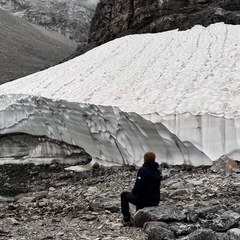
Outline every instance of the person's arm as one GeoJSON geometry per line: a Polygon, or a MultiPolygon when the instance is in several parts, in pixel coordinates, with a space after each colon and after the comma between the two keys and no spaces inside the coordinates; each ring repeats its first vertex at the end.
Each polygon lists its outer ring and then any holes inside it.
{"type": "Polygon", "coordinates": [[[132,190],[132,193],[137,196],[141,196],[143,192],[145,183],[146,175],[145,171],[143,170],[145,169],[139,169],[138,174],[137,172],[137,177],[136,181],[132,190]]]}
{"type": "Polygon", "coordinates": [[[158,169],[160,173],[160,180],[161,182],[163,178],[161,169],[158,169]]]}

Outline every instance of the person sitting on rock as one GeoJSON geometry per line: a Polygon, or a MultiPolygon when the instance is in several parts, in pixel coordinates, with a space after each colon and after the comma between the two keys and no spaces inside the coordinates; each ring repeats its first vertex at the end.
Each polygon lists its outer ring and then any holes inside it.
{"type": "Polygon", "coordinates": [[[121,197],[121,209],[123,216],[123,223],[126,225],[131,225],[132,221],[131,216],[129,210],[129,203],[130,203],[136,206],[136,210],[143,209],[141,208],[152,206],[157,206],[160,201],[160,186],[162,178],[162,174],[159,168],[159,164],[155,160],[156,157],[154,153],[149,151],[144,154],[144,163],[138,171],[137,176],[132,192],[122,192],[121,197]]]}

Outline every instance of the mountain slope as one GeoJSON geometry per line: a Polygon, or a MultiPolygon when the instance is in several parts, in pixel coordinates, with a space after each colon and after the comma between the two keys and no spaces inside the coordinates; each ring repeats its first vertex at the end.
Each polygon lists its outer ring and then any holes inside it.
{"type": "Polygon", "coordinates": [[[96,0],[58,0],[54,1],[44,0],[0,0],[0,8],[1,8],[18,16],[27,21],[43,27],[49,30],[55,31],[75,41],[80,42],[86,42],[88,37],[89,27],[90,29],[90,23],[94,13],[97,2],[96,0]]]}
{"type": "Polygon", "coordinates": [[[61,61],[64,58],[68,57],[71,53],[75,51],[77,44],[74,42],[56,33],[48,31],[37,26],[29,23],[4,11],[0,9],[0,84],[25,76],[57,63],[61,61]]]}

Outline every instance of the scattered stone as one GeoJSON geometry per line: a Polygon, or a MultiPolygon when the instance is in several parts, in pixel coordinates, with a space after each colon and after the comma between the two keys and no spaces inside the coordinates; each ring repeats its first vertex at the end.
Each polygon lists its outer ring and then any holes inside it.
{"type": "Polygon", "coordinates": [[[176,189],[178,190],[171,191],[169,195],[169,198],[176,199],[180,200],[180,199],[184,197],[184,195],[188,195],[189,191],[188,189],[176,189]]]}
{"type": "Polygon", "coordinates": [[[19,221],[14,218],[12,218],[8,217],[4,219],[4,223],[8,225],[19,225],[20,224],[19,221]]]}
{"type": "Polygon", "coordinates": [[[5,236],[9,234],[9,232],[7,231],[3,231],[5,230],[0,229],[0,236],[5,236]]]}
{"type": "Polygon", "coordinates": [[[52,236],[47,236],[40,239],[43,240],[47,240],[54,239],[54,237],[52,236]]]}
{"type": "Polygon", "coordinates": [[[93,211],[97,211],[108,210],[112,213],[116,212],[115,213],[120,211],[120,201],[113,201],[112,199],[100,197],[97,197],[93,199],[89,206],[89,209],[93,211]]]}
{"type": "Polygon", "coordinates": [[[0,202],[13,202],[16,200],[12,197],[10,197],[0,196],[0,202]]]}

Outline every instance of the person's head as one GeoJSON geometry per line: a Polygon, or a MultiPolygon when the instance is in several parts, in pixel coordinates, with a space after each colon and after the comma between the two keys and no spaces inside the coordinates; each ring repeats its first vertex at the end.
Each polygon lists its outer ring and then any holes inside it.
{"type": "Polygon", "coordinates": [[[144,163],[146,163],[155,162],[156,155],[152,152],[151,151],[147,151],[144,155],[144,163]]]}

